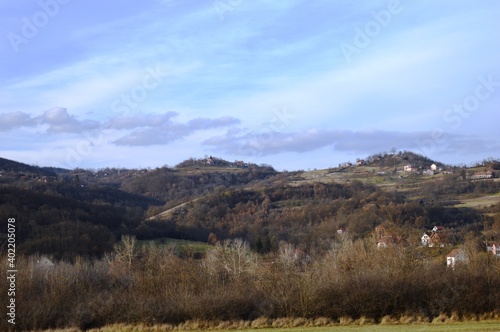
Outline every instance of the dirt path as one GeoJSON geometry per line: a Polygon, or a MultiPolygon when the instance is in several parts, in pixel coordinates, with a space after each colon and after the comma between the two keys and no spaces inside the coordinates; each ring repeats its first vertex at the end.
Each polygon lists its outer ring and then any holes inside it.
{"type": "Polygon", "coordinates": [[[188,204],[196,201],[200,199],[201,198],[197,198],[190,201],[185,202],[166,210],[158,214],[151,217],[145,219],[145,221],[151,221],[157,219],[163,219],[168,217],[172,215],[172,213],[188,204]]]}

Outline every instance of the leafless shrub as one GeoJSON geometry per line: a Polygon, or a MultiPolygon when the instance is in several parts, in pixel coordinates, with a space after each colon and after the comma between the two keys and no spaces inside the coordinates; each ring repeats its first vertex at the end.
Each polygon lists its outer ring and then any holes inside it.
{"type": "Polygon", "coordinates": [[[417,322],[417,317],[414,315],[409,314],[405,314],[401,316],[398,321],[399,321],[400,324],[411,324],[417,322]]]}
{"type": "Polygon", "coordinates": [[[252,321],[251,326],[253,328],[262,328],[270,326],[271,322],[269,318],[267,317],[260,317],[252,321]]]}
{"type": "Polygon", "coordinates": [[[358,325],[368,325],[375,324],[375,320],[370,318],[364,317],[366,316],[361,316],[359,319],[355,320],[353,324],[358,325]]]}
{"type": "Polygon", "coordinates": [[[281,317],[273,320],[272,325],[272,327],[279,328],[284,328],[291,327],[291,324],[292,318],[288,317],[281,317]]]}
{"type": "Polygon", "coordinates": [[[444,313],[441,313],[439,316],[435,317],[432,321],[433,324],[444,323],[449,323],[450,321],[450,320],[449,316],[444,313]]]}
{"type": "MultiPolygon", "coordinates": [[[[33,257],[17,256],[19,293],[15,295],[19,305],[19,328],[23,330],[76,327],[82,330],[120,323],[135,326],[143,324],[144,329],[152,331],[161,327],[188,327],[237,329],[251,326],[260,327],[327,326],[337,322],[341,324],[370,324],[376,321],[387,323],[451,322],[460,320],[499,319],[500,311],[495,311],[500,300],[500,262],[489,259],[484,254],[471,252],[471,266],[464,264],[453,270],[442,264],[415,264],[414,255],[409,248],[387,248],[378,250],[371,241],[346,241],[323,256],[306,263],[297,265],[289,260],[294,249],[290,246],[283,246],[282,253],[272,259],[262,259],[251,253],[244,242],[234,241],[217,246],[202,260],[181,258],[169,249],[156,246],[135,247],[132,255],[119,256],[133,259],[107,259],[92,261],[77,259],[73,263],[59,262],[49,269],[39,269],[33,257]]],[[[6,280],[0,280],[0,292],[8,293],[6,280]]],[[[6,323],[1,321],[0,330],[8,330],[6,323]]]]}
{"type": "Polygon", "coordinates": [[[339,324],[342,325],[349,325],[353,323],[355,321],[351,318],[353,317],[347,316],[343,316],[339,317],[339,324]]]}
{"type": "Polygon", "coordinates": [[[320,318],[316,318],[313,323],[313,326],[318,327],[325,327],[333,325],[334,323],[332,319],[325,317],[318,317],[320,318]]]}
{"type": "Polygon", "coordinates": [[[135,236],[123,235],[119,243],[114,246],[114,259],[120,262],[125,264],[130,269],[133,261],[137,255],[137,242],[135,236]]]}
{"type": "Polygon", "coordinates": [[[233,240],[226,240],[222,242],[218,242],[213,249],[207,252],[203,264],[208,273],[213,276],[225,274],[233,278],[237,278],[246,273],[250,273],[256,270],[257,261],[256,256],[250,249],[248,243],[241,239],[237,239],[233,240]]]}
{"type": "Polygon", "coordinates": [[[298,318],[293,319],[292,323],[292,327],[307,327],[309,325],[309,321],[305,318],[301,317],[296,317],[298,318]]]}
{"type": "Polygon", "coordinates": [[[397,324],[398,322],[398,320],[393,317],[389,315],[383,316],[380,322],[381,325],[386,325],[397,324]]]}

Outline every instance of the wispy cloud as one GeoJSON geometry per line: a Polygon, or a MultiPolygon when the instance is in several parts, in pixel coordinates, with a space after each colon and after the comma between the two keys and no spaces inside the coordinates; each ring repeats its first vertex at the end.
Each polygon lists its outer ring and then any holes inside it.
{"type": "MultiPolygon", "coordinates": [[[[384,151],[388,151],[392,148],[407,149],[418,151],[423,147],[418,143],[431,136],[432,132],[409,132],[374,130],[353,131],[349,130],[320,130],[313,129],[301,132],[255,131],[250,132],[238,130],[231,130],[223,135],[214,136],[205,140],[202,144],[215,147],[227,153],[250,156],[263,156],[274,155],[291,152],[300,153],[305,153],[328,147],[340,152],[356,153],[360,155],[384,151]]],[[[476,135],[446,134],[446,140],[433,153],[444,153],[451,154],[457,151],[470,152],[477,152],[480,148],[485,152],[490,152],[495,148],[500,147],[498,142],[490,142],[476,135]]]]}
{"type": "MultiPolygon", "coordinates": [[[[229,126],[237,124],[241,121],[232,117],[224,117],[212,119],[208,118],[196,118],[191,120],[186,123],[182,123],[170,120],[173,114],[166,114],[166,117],[146,116],[146,121],[139,121],[135,127],[148,127],[137,129],[119,139],[115,140],[114,144],[118,145],[133,146],[164,145],[186,137],[198,131],[229,126]]],[[[131,129],[131,123],[129,122],[128,128],[131,129]]]]}
{"type": "Polygon", "coordinates": [[[128,116],[119,116],[112,119],[107,123],[105,125],[106,128],[113,129],[133,129],[141,127],[159,127],[164,126],[170,123],[170,119],[178,115],[176,112],[167,112],[163,114],[139,114],[128,116]]]}

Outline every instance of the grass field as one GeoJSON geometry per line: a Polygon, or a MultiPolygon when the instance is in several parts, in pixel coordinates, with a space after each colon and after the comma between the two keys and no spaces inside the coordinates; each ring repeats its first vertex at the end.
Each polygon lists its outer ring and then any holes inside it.
{"type": "Polygon", "coordinates": [[[479,322],[436,323],[416,324],[388,325],[383,324],[377,325],[356,325],[323,327],[306,327],[284,328],[256,328],[242,327],[235,329],[200,329],[184,327],[177,328],[173,328],[169,326],[155,326],[151,327],[139,326],[128,326],[118,325],[89,330],[92,332],[149,332],[172,331],[202,331],[225,332],[248,331],[271,332],[386,332],[456,332],[460,331],[485,332],[500,332],[500,321],[481,321],[479,322]]]}
{"type": "MultiPolygon", "coordinates": [[[[442,324],[407,325],[379,325],[357,326],[346,326],[310,328],[267,329],[245,330],[248,331],[273,332],[380,332],[384,331],[393,332],[437,332],[460,331],[475,331],[479,332],[494,331],[500,331],[500,322],[493,323],[464,323],[442,324]]],[[[227,330],[230,331],[237,331],[235,330],[227,330]]]]}
{"type": "Polygon", "coordinates": [[[192,241],[186,240],[167,238],[159,238],[159,239],[143,241],[139,241],[139,245],[146,245],[152,243],[158,245],[163,245],[168,246],[173,248],[177,248],[182,251],[185,251],[198,253],[202,253],[213,247],[207,243],[203,242],[192,241]]]}
{"type": "Polygon", "coordinates": [[[498,194],[484,196],[475,198],[463,199],[461,199],[461,204],[457,205],[457,207],[462,207],[477,208],[486,207],[500,203],[500,193],[496,193],[498,194]]]}

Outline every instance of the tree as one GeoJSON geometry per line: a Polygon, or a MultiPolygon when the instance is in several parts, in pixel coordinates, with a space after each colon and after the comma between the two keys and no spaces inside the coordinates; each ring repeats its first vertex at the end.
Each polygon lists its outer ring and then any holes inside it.
{"type": "Polygon", "coordinates": [[[236,278],[246,272],[250,272],[256,266],[256,258],[255,254],[251,252],[250,247],[247,242],[241,239],[235,239],[233,240],[226,240],[222,242],[218,242],[215,247],[206,254],[204,263],[205,267],[211,274],[215,274],[223,272],[223,271],[229,275],[236,278]]]}
{"type": "Polygon", "coordinates": [[[207,242],[212,245],[215,245],[218,241],[217,235],[212,232],[209,233],[211,234],[209,234],[207,242]]]}
{"type": "Polygon", "coordinates": [[[125,263],[130,270],[133,260],[137,256],[136,247],[136,236],[125,235],[121,237],[121,243],[115,244],[114,248],[115,252],[115,258],[123,263],[125,263]]]}

